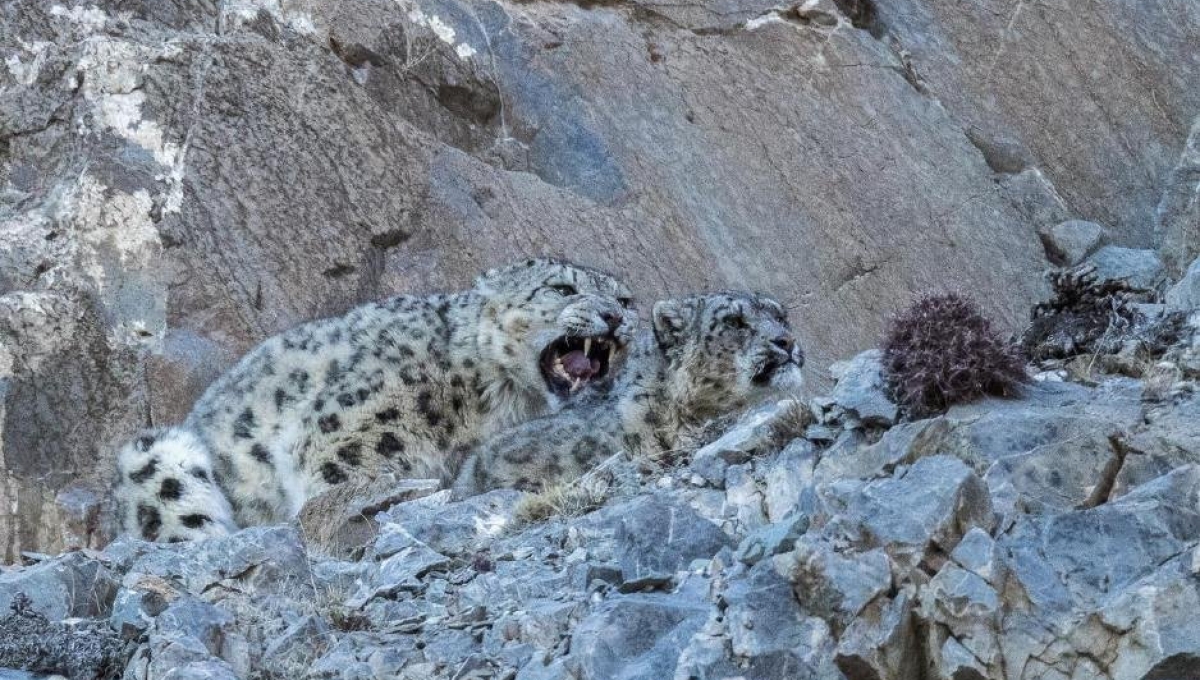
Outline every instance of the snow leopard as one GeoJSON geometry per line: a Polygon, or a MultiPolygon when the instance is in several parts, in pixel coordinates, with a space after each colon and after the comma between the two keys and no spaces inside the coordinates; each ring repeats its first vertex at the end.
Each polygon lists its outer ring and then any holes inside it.
{"type": "Polygon", "coordinates": [[[574,399],[608,389],[627,356],[638,320],[629,288],[609,273],[559,260],[540,258],[486,272],[469,291],[424,297],[400,296],[361,306],[342,316],[306,323],[263,342],[208,388],[180,427],[143,433],[119,452],[116,494],[122,528],[147,540],[176,541],[225,534],[233,527],[284,522],[296,516],[306,500],[342,482],[370,480],[383,473],[412,478],[449,478],[467,452],[486,437],[525,420],[556,411],[574,399]]]}
{"type": "Polygon", "coordinates": [[[676,454],[693,446],[709,424],[731,415],[772,392],[794,394],[801,389],[804,354],[792,332],[785,307],[769,296],[733,290],[660,301],[653,307],[651,333],[639,335],[627,367],[611,394],[590,396],[554,415],[530,420],[483,443],[467,458],[453,487],[459,497],[501,487],[535,491],[576,478],[619,451],[657,461],[670,461],[676,454]]]}

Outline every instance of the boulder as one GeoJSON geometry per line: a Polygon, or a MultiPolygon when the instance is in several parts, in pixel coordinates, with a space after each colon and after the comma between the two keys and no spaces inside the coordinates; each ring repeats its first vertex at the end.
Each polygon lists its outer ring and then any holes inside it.
{"type": "Polygon", "coordinates": [[[1086,259],[1088,263],[1095,266],[1095,274],[1099,280],[1120,280],[1128,282],[1134,288],[1153,290],[1159,287],[1166,280],[1166,270],[1159,255],[1154,250],[1128,248],[1116,246],[1105,246],[1086,259]]]}
{"type": "Polygon", "coordinates": [[[1039,234],[1052,262],[1059,265],[1070,267],[1081,263],[1105,241],[1105,229],[1096,223],[1083,220],[1068,220],[1047,228],[1039,229],[1039,234]]]}
{"type": "Polygon", "coordinates": [[[381,524],[399,524],[415,538],[437,551],[449,556],[470,554],[499,534],[512,521],[513,511],[522,494],[511,489],[499,489],[451,503],[452,492],[444,490],[416,500],[399,503],[376,515],[376,521],[381,524]]]}
{"type": "Polygon", "coordinates": [[[802,403],[792,398],[763,403],[749,410],[715,440],[697,449],[690,459],[689,470],[698,475],[706,482],[718,488],[724,488],[728,466],[744,463],[756,456],[776,451],[786,442],[801,435],[811,418],[808,408],[802,403]]]}
{"type": "Polygon", "coordinates": [[[600,604],[574,631],[570,654],[565,661],[565,669],[581,680],[632,680],[646,678],[672,677],[681,650],[706,621],[709,608],[706,604],[658,594],[639,594],[618,597],[600,604]]]}
{"type": "Polygon", "coordinates": [[[297,518],[310,550],[333,557],[345,558],[359,552],[374,541],[379,531],[379,525],[375,518],[377,514],[397,504],[427,496],[439,490],[439,480],[397,479],[390,474],[368,482],[339,484],[306,501],[297,518]]]}
{"type": "Polygon", "coordinates": [[[732,546],[730,539],[715,525],[678,500],[643,496],[627,502],[611,505],[585,517],[574,525],[573,544],[587,549],[594,559],[611,562],[621,573],[621,588],[630,592],[647,587],[661,587],[671,582],[677,571],[689,568],[693,560],[710,558],[723,548],[732,546]]]}
{"type": "Polygon", "coordinates": [[[231,591],[244,595],[288,594],[298,596],[313,589],[308,557],[298,532],[293,527],[250,527],[230,535],[201,541],[170,544],[142,544],[143,553],[136,556],[128,566],[128,572],[153,576],[179,583],[190,593],[211,600],[231,591]]]}
{"type": "Polygon", "coordinates": [[[1166,292],[1165,299],[1169,309],[1185,312],[1200,309],[1200,258],[1197,258],[1188,266],[1181,279],[1166,292]]]}
{"type": "Polygon", "coordinates": [[[806,535],[798,541],[793,551],[777,556],[771,560],[775,569],[791,582],[796,597],[802,604],[804,611],[821,618],[839,628],[846,626],[878,597],[888,592],[893,586],[891,561],[883,550],[876,549],[863,552],[839,551],[831,542],[806,535]]]}
{"type": "Polygon", "coordinates": [[[895,562],[901,573],[918,567],[926,557],[953,550],[966,532],[975,526],[988,531],[995,523],[989,492],[983,482],[960,460],[947,456],[931,456],[919,460],[909,467],[898,469],[892,477],[869,482],[850,481],[829,483],[823,490],[823,499],[829,516],[824,532],[865,548],[881,548],[895,562]]]}
{"type": "Polygon", "coordinates": [[[7,612],[20,597],[28,598],[30,610],[38,613],[53,622],[72,617],[107,616],[117,591],[117,583],[109,569],[99,561],[80,552],[73,552],[26,568],[8,572],[0,572],[0,612],[7,612]]]}
{"type": "Polygon", "coordinates": [[[890,426],[896,421],[899,411],[898,406],[887,396],[885,383],[882,373],[882,350],[869,350],[858,355],[852,360],[835,363],[829,367],[836,385],[828,398],[845,414],[844,418],[855,424],[860,423],[867,426],[890,426]]]}
{"type": "Polygon", "coordinates": [[[840,636],[834,658],[837,666],[847,678],[863,677],[894,678],[898,680],[917,680],[925,676],[920,663],[921,655],[919,634],[914,625],[913,605],[911,592],[902,589],[894,598],[882,598],[869,604],[866,612],[854,620],[840,636]]]}
{"type": "Polygon", "coordinates": [[[1163,193],[1154,215],[1155,236],[1160,246],[1160,252],[1172,276],[1180,276],[1200,252],[1200,206],[1195,199],[1196,190],[1200,183],[1200,114],[1192,118],[1185,142],[1174,165],[1167,176],[1163,193]]]}
{"type": "Polygon", "coordinates": [[[791,652],[802,658],[811,654],[812,648],[829,638],[829,623],[807,613],[791,583],[777,572],[772,561],[759,562],[743,577],[731,582],[721,597],[724,604],[732,653],[738,657],[753,658],[783,652],[791,652]]]}

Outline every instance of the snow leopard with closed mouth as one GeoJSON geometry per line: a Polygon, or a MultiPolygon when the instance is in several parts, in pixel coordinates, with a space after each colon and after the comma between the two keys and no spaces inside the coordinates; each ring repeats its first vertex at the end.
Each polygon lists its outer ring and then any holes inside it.
{"type": "Polygon", "coordinates": [[[610,395],[599,395],[572,405],[561,412],[521,424],[482,444],[465,462],[454,486],[457,495],[468,495],[499,487],[533,491],[578,477],[620,450],[656,461],[669,461],[676,453],[692,446],[710,422],[732,414],[772,392],[795,393],[802,385],[803,352],[795,340],[784,307],[768,296],[732,291],[659,301],[652,310],[652,334],[639,336],[628,365],[610,395]]]}
{"type": "Polygon", "coordinates": [[[297,514],[305,501],[335,484],[393,473],[402,477],[448,477],[466,451],[491,434],[528,419],[559,410],[567,401],[608,388],[626,356],[636,323],[630,291],[607,273],[557,260],[533,259],[483,274],[470,291],[424,297],[402,296],[360,306],[343,316],[306,323],[263,342],[207,390],[181,427],[145,432],[118,453],[119,478],[115,491],[122,528],[147,540],[176,541],[226,533],[233,527],[286,521],[297,514]]]}

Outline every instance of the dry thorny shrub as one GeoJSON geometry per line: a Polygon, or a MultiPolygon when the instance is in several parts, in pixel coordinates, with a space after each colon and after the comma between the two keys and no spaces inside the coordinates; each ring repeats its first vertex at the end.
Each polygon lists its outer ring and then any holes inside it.
{"type": "Polygon", "coordinates": [[[893,319],[884,343],[883,372],[892,398],[910,418],[928,417],[944,411],[951,405],[968,402],[986,395],[1009,396],[1027,379],[1023,360],[1013,346],[998,335],[972,301],[956,294],[924,297],[893,319]]]}

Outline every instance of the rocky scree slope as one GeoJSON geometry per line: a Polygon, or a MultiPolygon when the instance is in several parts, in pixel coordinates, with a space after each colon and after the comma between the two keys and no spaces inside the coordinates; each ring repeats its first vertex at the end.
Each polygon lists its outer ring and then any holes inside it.
{"type": "Polygon", "coordinates": [[[531,253],[563,254],[626,273],[643,300],[716,285],[767,290],[787,301],[811,359],[810,381],[827,387],[824,368],[849,348],[864,349],[907,295],[937,289],[976,292],[989,314],[1010,331],[1044,290],[1038,275],[1047,262],[1093,255],[1112,265],[1139,258],[1143,273],[1180,275],[1200,244],[1197,210],[1200,6],[1100,0],[1081,6],[987,0],[969,8],[944,0],[846,0],[780,4],[761,0],[599,3],[468,0],[112,0],[0,1],[0,509],[0,562],[14,562],[22,552],[104,544],[102,490],[115,448],[142,425],[176,423],[211,379],[262,338],[299,322],[389,293],[460,287],[484,267],[531,253]],[[1063,220],[1092,220],[1090,228],[1061,227],[1063,220]]]}
{"type": "MultiPolygon", "coordinates": [[[[884,387],[878,350],[835,365],[833,391],[804,405],[791,399],[762,404],[673,469],[614,458],[574,486],[577,496],[553,495],[548,519],[530,522],[529,500],[508,489],[457,500],[430,480],[339,488],[310,502],[297,526],[259,527],[200,543],[163,545],[122,538],[101,552],[86,549],[55,557],[28,553],[25,565],[0,572],[0,606],[13,612],[0,620],[0,665],[85,678],[426,680],[799,679],[1145,680],[1195,677],[1200,661],[1200,406],[1200,298],[1192,298],[1183,331],[1140,379],[1050,364],[1017,398],[959,405],[936,417],[900,422],[884,387]],[[45,648],[44,639],[91,642],[45,648]]],[[[1167,297],[1177,300],[1200,285],[1200,260],[1167,297]]],[[[1145,315],[1173,313],[1167,305],[1145,305],[1145,315]]],[[[40,677],[0,670],[3,680],[40,677]]]]}

